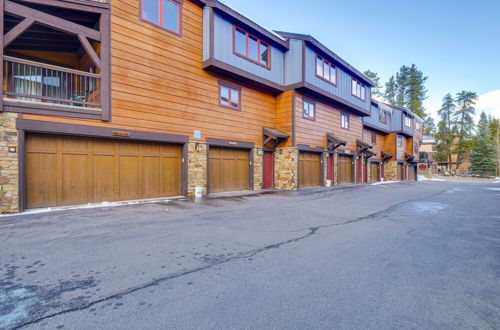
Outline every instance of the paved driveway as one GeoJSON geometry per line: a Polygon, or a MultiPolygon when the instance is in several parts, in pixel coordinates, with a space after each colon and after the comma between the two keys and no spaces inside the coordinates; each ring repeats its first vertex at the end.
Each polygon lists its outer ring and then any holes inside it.
{"type": "Polygon", "coordinates": [[[215,329],[393,328],[471,328],[500,329],[500,185],[451,182],[423,182],[358,187],[313,193],[309,191],[206,201],[201,203],[179,202],[66,211],[0,218],[0,328],[53,329],[215,329]]]}

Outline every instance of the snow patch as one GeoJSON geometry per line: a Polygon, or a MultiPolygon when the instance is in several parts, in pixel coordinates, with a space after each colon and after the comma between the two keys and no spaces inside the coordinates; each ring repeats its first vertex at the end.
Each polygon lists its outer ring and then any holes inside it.
{"type": "Polygon", "coordinates": [[[162,202],[169,202],[172,200],[166,199],[157,199],[153,200],[137,200],[133,201],[111,202],[91,203],[87,204],[74,206],[64,207],[53,207],[36,209],[28,210],[22,213],[16,214],[0,214],[0,217],[8,217],[24,215],[39,214],[47,213],[57,211],[61,211],[83,209],[89,209],[100,208],[115,207],[129,205],[148,204],[152,204],[162,202]]]}
{"type": "Polygon", "coordinates": [[[401,181],[385,181],[383,182],[379,182],[373,183],[370,185],[382,185],[395,183],[399,183],[401,181]]]}
{"type": "Polygon", "coordinates": [[[487,190],[496,191],[500,191],[500,188],[486,188],[487,190]]]}
{"type": "Polygon", "coordinates": [[[418,175],[417,177],[417,181],[427,181],[444,182],[448,180],[445,179],[435,178],[429,179],[423,175],[418,175]]]}

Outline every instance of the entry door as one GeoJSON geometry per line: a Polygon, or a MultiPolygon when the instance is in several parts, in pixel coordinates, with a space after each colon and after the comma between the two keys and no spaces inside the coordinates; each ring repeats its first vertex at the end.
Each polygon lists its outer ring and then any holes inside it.
{"type": "Polygon", "coordinates": [[[365,159],[364,170],[364,183],[367,183],[368,181],[368,159],[365,159]]]}
{"type": "Polygon", "coordinates": [[[211,147],[209,150],[209,189],[210,193],[245,190],[249,189],[249,151],[243,149],[221,148],[211,147]]]}
{"type": "Polygon", "coordinates": [[[404,171],[403,164],[398,164],[398,180],[403,180],[404,176],[404,171]]]}
{"type": "Polygon", "coordinates": [[[360,183],[361,181],[362,183],[362,158],[358,158],[357,161],[357,175],[356,182],[360,183]]]}
{"type": "Polygon", "coordinates": [[[299,159],[299,187],[306,187],[321,186],[321,176],[320,172],[321,168],[321,154],[317,153],[305,152],[300,152],[299,159]]]}
{"type": "Polygon", "coordinates": [[[338,176],[339,180],[339,184],[353,183],[353,158],[348,156],[342,156],[339,156],[339,171],[338,176]]]}
{"type": "Polygon", "coordinates": [[[263,172],[263,188],[265,189],[269,189],[274,187],[274,153],[270,151],[266,151],[264,152],[264,156],[263,163],[264,161],[263,172]]]}
{"type": "Polygon", "coordinates": [[[332,154],[330,154],[327,160],[327,180],[331,180],[331,183],[333,186],[334,182],[334,155],[332,154]]]}

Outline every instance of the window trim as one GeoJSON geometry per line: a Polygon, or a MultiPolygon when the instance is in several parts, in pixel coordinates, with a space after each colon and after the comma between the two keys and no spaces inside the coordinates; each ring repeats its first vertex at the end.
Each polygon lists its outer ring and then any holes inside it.
{"type": "Polygon", "coordinates": [[[305,97],[303,97],[302,100],[302,118],[312,121],[316,121],[316,116],[317,112],[316,101],[313,100],[305,97]],[[304,113],[304,103],[308,103],[313,105],[314,112],[314,116],[312,118],[309,116],[306,117],[304,113]]]}
{"type": "Polygon", "coordinates": [[[176,35],[182,37],[183,22],[182,18],[183,10],[183,4],[184,0],[157,0],[160,2],[159,15],[160,23],[154,22],[145,18],[143,14],[144,2],[146,0],[139,0],[139,17],[140,21],[144,22],[153,26],[159,28],[168,32],[176,35]],[[178,4],[178,25],[179,31],[176,31],[162,25],[160,24],[163,20],[163,9],[162,11],[163,5],[163,1],[169,1],[178,4]]]}
{"type": "Polygon", "coordinates": [[[242,111],[242,92],[243,88],[240,86],[230,82],[222,80],[218,80],[218,105],[223,108],[226,108],[231,110],[242,111]],[[221,87],[224,87],[229,89],[229,104],[227,105],[222,104],[221,99],[221,87]],[[238,92],[239,96],[239,100],[238,107],[231,106],[231,90],[239,91],[238,92]]]}
{"type": "Polygon", "coordinates": [[[353,96],[365,102],[366,100],[366,86],[357,79],[351,77],[352,81],[351,82],[351,92],[352,96],[353,96]],[[362,98],[354,93],[353,92],[353,82],[355,82],[359,85],[361,89],[360,90],[364,89],[364,98],[362,98]]]}
{"type": "Polygon", "coordinates": [[[341,110],[340,119],[340,123],[341,129],[348,130],[350,130],[350,114],[348,112],[342,111],[341,110]],[[343,124],[342,117],[345,116],[347,117],[347,128],[343,127],[343,124]]]}
{"type": "Polygon", "coordinates": [[[269,70],[271,69],[271,51],[272,49],[270,44],[262,39],[255,36],[244,29],[234,24],[233,27],[233,54],[260,66],[269,70]],[[236,49],[236,35],[237,29],[245,33],[246,50],[246,54],[240,54],[236,49]],[[249,46],[249,38],[251,37],[257,40],[258,45],[257,49],[258,53],[258,60],[256,61],[248,56],[249,46]],[[261,58],[260,57],[260,47],[261,43],[266,45],[268,48],[268,64],[266,65],[260,62],[261,58]]]}
{"type": "Polygon", "coordinates": [[[389,114],[387,112],[383,111],[382,112],[379,108],[379,117],[378,115],[379,122],[386,124],[388,124],[388,120],[389,114]],[[386,115],[383,117],[386,119],[382,120],[381,119],[381,114],[382,114],[386,115]]]}
{"type": "Polygon", "coordinates": [[[405,127],[410,128],[412,128],[413,124],[412,126],[412,118],[409,116],[405,114],[404,123],[405,127]],[[409,127],[407,124],[407,119],[409,123],[409,127]]]}
{"type": "Polygon", "coordinates": [[[316,77],[334,86],[337,86],[338,76],[338,70],[336,65],[335,65],[330,61],[329,61],[324,57],[316,53],[316,56],[314,64],[315,68],[315,73],[316,77]],[[334,69],[335,73],[335,82],[333,82],[324,78],[324,68],[325,62],[328,63],[330,69],[330,73],[329,74],[331,78],[332,67],[334,69]],[[317,64],[318,58],[322,58],[322,66],[323,76],[319,75],[317,68],[318,70],[317,64]]]}

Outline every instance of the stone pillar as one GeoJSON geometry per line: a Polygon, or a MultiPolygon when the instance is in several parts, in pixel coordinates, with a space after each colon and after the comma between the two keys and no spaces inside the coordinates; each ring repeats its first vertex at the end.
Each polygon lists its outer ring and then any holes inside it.
{"type": "Polygon", "coordinates": [[[0,213],[19,213],[19,145],[18,132],[16,128],[16,122],[17,114],[13,113],[0,113],[0,213]]]}
{"type": "Polygon", "coordinates": [[[398,176],[397,175],[397,161],[395,160],[387,160],[384,165],[384,166],[385,181],[397,181],[398,176]]]}
{"type": "Polygon", "coordinates": [[[188,197],[195,197],[195,187],[202,187],[204,191],[203,192],[204,196],[207,191],[207,156],[207,144],[204,142],[189,142],[188,147],[188,197]]]}
{"type": "Polygon", "coordinates": [[[354,164],[354,181],[355,183],[359,183],[358,180],[358,159],[361,157],[357,154],[355,154],[354,158],[353,156],[354,164]]]}
{"type": "Polygon", "coordinates": [[[262,148],[255,148],[251,151],[253,154],[253,183],[254,181],[253,189],[256,190],[261,190],[263,187],[263,156],[264,152],[262,148]]]}
{"type": "MultiPolygon", "coordinates": [[[[324,163],[323,170],[323,176],[324,180],[323,181],[323,185],[326,186],[326,182],[328,179],[328,165],[329,157],[330,157],[334,155],[330,155],[328,152],[324,152],[323,155],[322,159],[324,163]]],[[[332,184],[333,186],[333,181],[332,184]]]]}
{"type": "Polygon", "coordinates": [[[334,155],[332,155],[334,158],[334,185],[338,185],[338,179],[339,161],[339,157],[338,152],[335,152],[334,155]]]}
{"type": "Polygon", "coordinates": [[[298,187],[298,167],[299,153],[297,147],[289,147],[285,148],[277,148],[275,154],[275,188],[282,190],[296,190],[298,187]]]}

